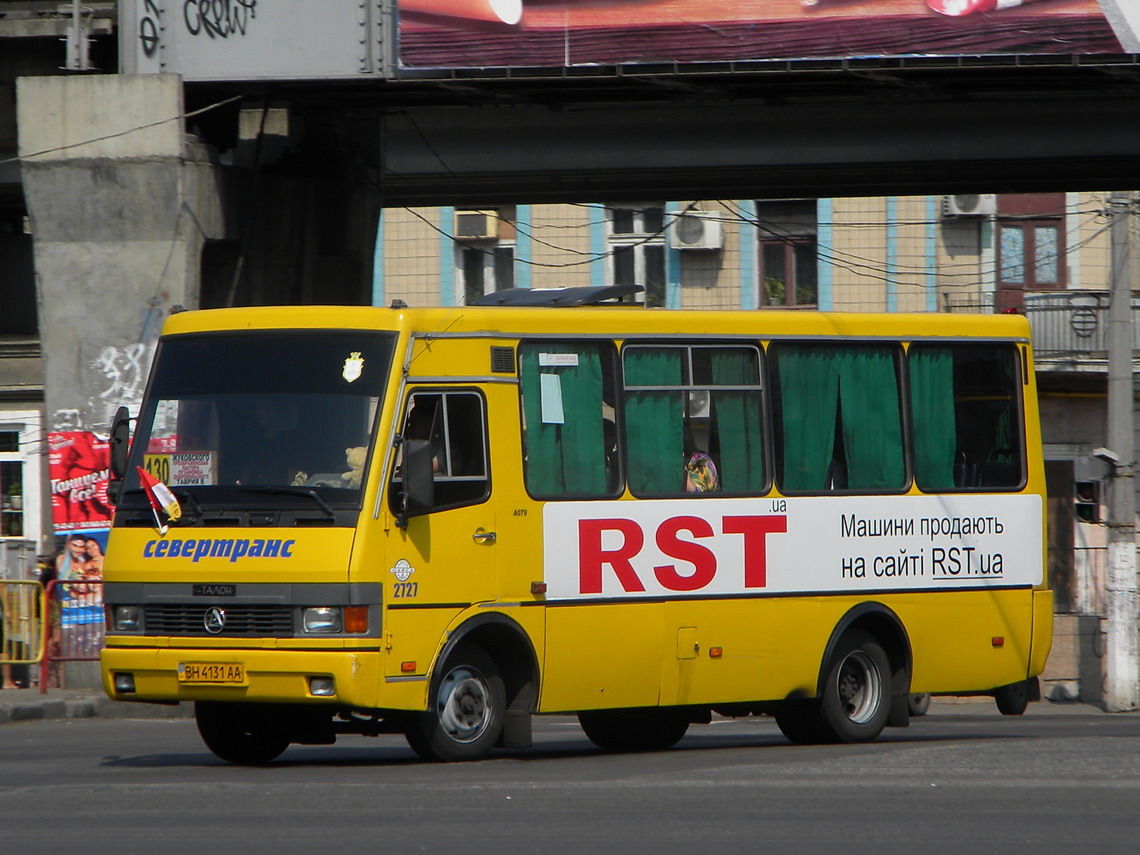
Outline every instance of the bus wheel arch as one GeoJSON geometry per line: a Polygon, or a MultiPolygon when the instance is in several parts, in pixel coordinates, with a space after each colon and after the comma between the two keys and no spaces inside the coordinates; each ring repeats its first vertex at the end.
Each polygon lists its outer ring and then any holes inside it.
{"type": "Polygon", "coordinates": [[[907,706],[910,679],[911,651],[908,637],[898,617],[887,607],[877,603],[863,603],[848,611],[834,628],[821,658],[815,698],[788,698],[776,710],[776,720],[785,736],[797,744],[828,742],[862,742],[874,740],[885,726],[906,726],[909,721],[907,706]]]}
{"type": "Polygon", "coordinates": [[[456,649],[464,645],[474,645],[487,654],[502,680],[505,706],[502,717],[502,728],[496,744],[500,747],[513,748],[529,748],[532,744],[531,717],[537,705],[539,678],[538,659],[528,635],[519,624],[507,616],[491,612],[473,617],[451,631],[437,659],[440,664],[432,678],[433,692],[441,667],[446,668],[448,663],[453,660],[456,649]]]}
{"type": "Polygon", "coordinates": [[[883,604],[875,602],[866,602],[855,606],[846,613],[835,626],[824,650],[817,685],[817,697],[822,697],[828,664],[835,658],[837,648],[847,634],[858,631],[865,632],[877,641],[887,655],[890,670],[891,714],[888,726],[907,726],[909,716],[906,712],[906,703],[909,692],[912,663],[912,650],[908,634],[901,620],[893,610],[883,604]]]}
{"type": "Polygon", "coordinates": [[[482,648],[475,644],[463,642],[450,647],[433,674],[429,684],[427,710],[412,717],[405,733],[408,743],[421,759],[448,762],[478,760],[486,756],[498,741],[502,730],[506,704],[503,680],[496,663],[482,648]]]}

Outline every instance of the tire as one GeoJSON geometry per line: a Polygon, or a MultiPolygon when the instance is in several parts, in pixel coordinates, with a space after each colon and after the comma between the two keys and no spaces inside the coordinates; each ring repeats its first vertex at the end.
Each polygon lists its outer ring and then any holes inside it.
{"type": "Polygon", "coordinates": [[[484,758],[497,743],[502,732],[506,705],[505,685],[500,672],[494,661],[482,648],[472,644],[460,644],[450,655],[432,683],[429,710],[416,718],[405,734],[409,745],[422,759],[444,762],[470,761],[484,758]]]}
{"type": "Polygon", "coordinates": [[[777,725],[785,737],[794,744],[801,745],[818,744],[829,741],[822,725],[820,701],[817,699],[784,701],[777,706],[774,715],[777,725]]]}
{"type": "Polygon", "coordinates": [[[1030,694],[1029,681],[1020,681],[996,689],[993,694],[998,710],[1002,715],[1013,716],[1023,715],[1027,708],[1030,694]]]}
{"type": "Polygon", "coordinates": [[[850,632],[841,639],[830,661],[820,700],[820,720],[826,741],[845,743],[866,742],[877,739],[889,719],[891,700],[891,670],[889,660],[882,646],[871,636],[863,632],[850,632]]]}
{"type": "Polygon", "coordinates": [[[671,708],[646,708],[642,709],[600,710],[579,712],[578,716],[581,727],[590,741],[603,750],[613,752],[642,752],[664,750],[676,744],[686,733],[690,724],[688,715],[683,711],[671,708]]]}
{"type": "Polygon", "coordinates": [[[284,731],[270,722],[271,708],[239,703],[223,703],[199,701],[195,703],[195,717],[199,734],[208,748],[220,759],[240,765],[259,765],[268,763],[282,754],[292,741],[284,731]]]}
{"type": "Polygon", "coordinates": [[[928,712],[932,696],[928,693],[910,693],[907,699],[907,706],[909,717],[919,717],[924,716],[928,712]]]}

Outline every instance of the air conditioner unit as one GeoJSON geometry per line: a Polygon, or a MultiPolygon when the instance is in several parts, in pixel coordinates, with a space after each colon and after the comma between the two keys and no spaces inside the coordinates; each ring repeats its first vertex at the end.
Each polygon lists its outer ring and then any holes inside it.
{"type": "Polygon", "coordinates": [[[718,213],[708,212],[688,211],[675,216],[669,226],[670,244],[674,249],[705,250],[721,249],[723,245],[722,224],[718,213]]]}
{"type": "Polygon", "coordinates": [[[943,217],[964,217],[992,215],[996,213],[996,194],[961,194],[943,197],[942,203],[943,217]]]}
{"type": "Polygon", "coordinates": [[[457,210],[455,214],[454,236],[458,239],[467,240],[478,240],[497,239],[499,231],[499,214],[497,210],[457,210]]]}

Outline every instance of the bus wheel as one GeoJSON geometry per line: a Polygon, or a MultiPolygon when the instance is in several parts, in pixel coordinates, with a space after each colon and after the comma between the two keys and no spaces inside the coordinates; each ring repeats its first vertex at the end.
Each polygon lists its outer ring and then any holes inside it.
{"type": "Polygon", "coordinates": [[[911,717],[919,717],[923,716],[928,712],[932,696],[928,693],[912,693],[908,695],[907,703],[908,713],[911,717]]]}
{"type": "Polygon", "coordinates": [[[820,702],[821,723],[828,741],[853,743],[871,741],[879,736],[889,717],[891,692],[891,672],[888,657],[879,643],[869,634],[853,631],[842,638],[830,662],[820,702]]]}
{"type": "Polygon", "coordinates": [[[1027,710],[1030,694],[1029,681],[1020,681],[996,689],[993,694],[999,712],[1003,715],[1014,716],[1021,715],[1027,710]]]}
{"type": "Polygon", "coordinates": [[[816,698],[808,700],[789,700],[779,703],[774,712],[774,717],[779,728],[785,737],[794,744],[801,745],[816,744],[829,741],[822,725],[820,703],[816,698]]]}
{"type": "Polygon", "coordinates": [[[506,695],[504,682],[494,661],[482,648],[471,644],[461,644],[452,652],[433,687],[430,709],[413,723],[406,733],[407,742],[419,756],[425,759],[446,762],[477,760],[486,756],[498,741],[503,728],[506,695]]]}
{"type": "Polygon", "coordinates": [[[615,752],[632,752],[664,750],[676,744],[687,732],[689,725],[689,717],[684,711],[668,708],[605,710],[583,711],[578,714],[580,725],[590,741],[603,750],[615,752]]]}
{"type": "Polygon", "coordinates": [[[280,731],[269,724],[267,712],[259,711],[251,705],[197,701],[195,705],[195,717],[198,730],[206,746],[219,758],[235,764],[254,765],[268,763],[282,754],[290,744],[289,738],[280,731]]]}

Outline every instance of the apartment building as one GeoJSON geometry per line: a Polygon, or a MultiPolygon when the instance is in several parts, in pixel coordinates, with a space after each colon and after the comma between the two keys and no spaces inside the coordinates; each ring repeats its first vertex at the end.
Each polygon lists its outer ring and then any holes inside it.
{"type": "MultiPolygon", "coordinates": [[[[1087,660],[1099,629],[1096,620],[1077,617],[1102,615],[1107,536],[1101,506],[1109,473],[1092,451],[1104,443],[1107,369],[1107,306],[1112,273],[1107,193],[1071,192],[1023,195],[978,195],[756,200],[644,201],[626,204],[489,205],[478,208],[384,209],[378,234],[375,304],[401,299],[410,305],[462,305],[486,293],[503,288],[625,284],[644,285],[644,302],[651,307],[762,310],[776,309],[896,312],[1025,312],[1033,325],[1050,491],[1050,574],[1059,614],[1058,656],[1066,662],[1054,672],[1053,696],[1099,696],[1099,684],[1087,660]]],[[[1127,275],[1137,284],[1140,268],[1134,255],[1127,275]]],[[[1138,218],[1132,215],[1130,232],[1135,236],[1138,218]]]]}

